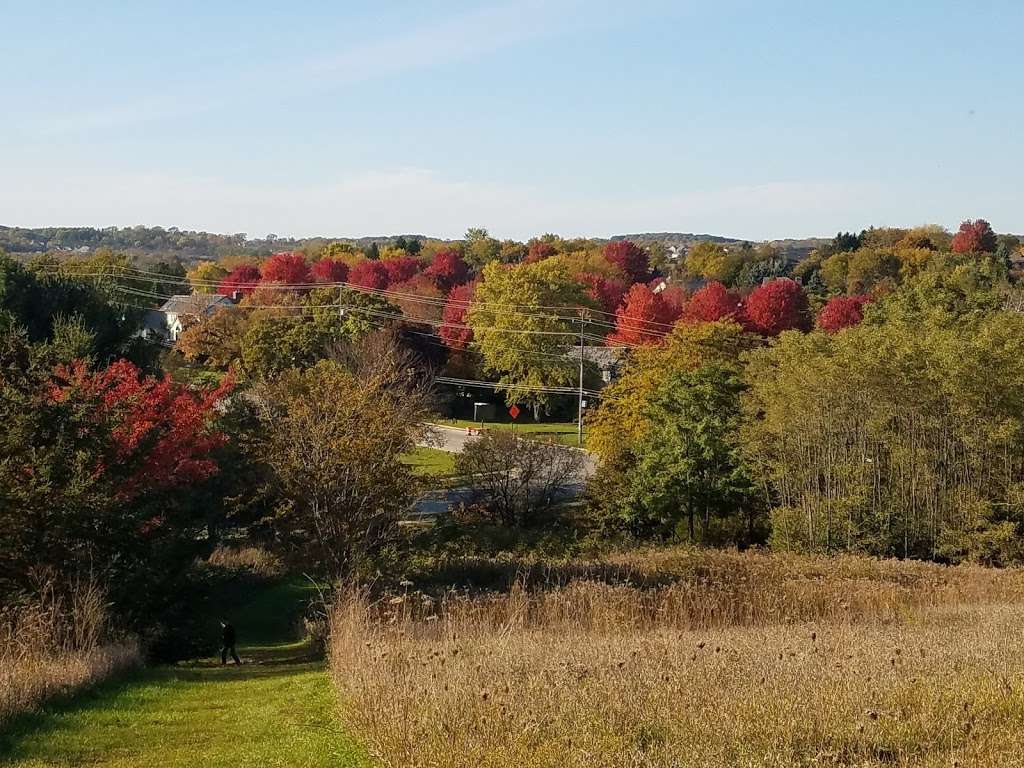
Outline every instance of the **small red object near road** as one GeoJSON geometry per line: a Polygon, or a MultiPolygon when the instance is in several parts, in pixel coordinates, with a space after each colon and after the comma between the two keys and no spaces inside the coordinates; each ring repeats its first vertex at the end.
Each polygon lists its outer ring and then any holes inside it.
{"type": "Polygon", "coordinates": [[[513,405],[509,410],[509,414],[514,421],[518,416],[521,412],[517,405],[513,405]]]}

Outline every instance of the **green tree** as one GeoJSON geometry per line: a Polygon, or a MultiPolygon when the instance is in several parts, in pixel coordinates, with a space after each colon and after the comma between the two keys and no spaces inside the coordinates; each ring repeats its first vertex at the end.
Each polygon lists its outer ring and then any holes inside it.
{"type": "Polygon", "coordinates": [[[602,406],[595,411],[589,420],[587,447],[603,462],[614,463],[621,454],[630,451],[654,426],[648,405],[670,377],[687,374],[703,366],[728,365],[739,369],[741,356],[746,352],[764,343],[762,339],[746,332],[735,322],[723,320],[710,323],[680,324],[666,337],[661,345],[637,350],[628,360],[620,376],[602,391],[602,406]]]}
{"type": "Polygon", "coordinates": [[[739,397],[743,387],[735,367],[709,363],[692,371],[675,373],[663,383],[646,406],[650,427],[633,447],[624,493],[614,505],[618,520],[635,535],[666,538],[674,534],[689,541],[705,543],[753,543],[757,510],[753,488],[740,455],[737,438],[740,417],[739,397]]]}
{"type": "Polygon", "coordinates": [[[304,371],[292,369],[257,389],[258,414],[263,428],[254,447],[285,501],[276,524],[288,544],[303,548],[311,563],[336,576],[350,576],[392,540],[399,517],[412,503],[417,487],[410,469],[400,458],[423,436],[427,392],[414,372],[410,373],[411,360],[395,346],[372,346],[355,356],[348,366],[326,359],[304,371]]]}
{"type": "Polygon", "coordinates": [[[242,370],[247,377],[256,380],[269,379],[288,369],[309,367],[325,356],[330,346],[343,340],[344,336],[340,320],[326,318],[317,320],[300,316],[277,316],[266,314],[252,318],[241,340],[240,355],[242,370]]]}
{"type": "Polygon", "coordinates": [[[821,263],[818,273],[829,290],[834,293],[841,293],[846,291],[848,280],[850,256],[849,252],[839,252],[824,259],[821,263]]]}
{"type": "MultiPolygon", "coordinates": [[[[317,288],[308,292],[300,301],[302,306],[297,309],[267,309],[256,312],[246,321],[239,321],[238,327],[244,331],[240,339],[238,353],[242,371],[247,378],[258,380],[271,378],[289,368],[306,368],[329,356],[334,348],[340,344],[360,339],[400,314],[400,310],[382,298],[351,289],[317,288]]],[[[226,318],[219,322],[210,318],[214,332],[232,321],[226,318]]]]}
{"type": "Polygon", "coordinates": [[[91,355],[97,364],[105,364],[119,358],[128,358],[141,367],[152,369],[155,365],[157,348],[141,339],[138,334],[144,311],[126,304],[124,296],[110,280],[82,276],[73,270],[54,272],[37,263],[34,270],[26,268],[9,257],[0,257],[0,312],[7,312],[14,324],[25,329],[29,343],[36,344],[50,342],[62,323],[72,319],[93,337],[91,355]]]}
{"type": "Polygon", "coordinates": [[[708,241],[702,241],[693,245],[688,251],[685,261],[686,270],[690,275],[710,281],[716,281],[731,285],[744,264],[743,252],[739,249],[730,250],[721,244],[708,241]]]}
{"type": "Polygon", "coordinates": [[[965,310],[953,322],[945,312],[918,306],[912,300],[888,299],[868,313],[886,315],[837,334],[783,334],[773,346],[752,353],[746,373],[744,451],[756,476],[772,492],[772,543],[776,548],[819,551],[858,551],[880,556],[940,557],[1004,562],[1013,559],[1024,511],[1024,317],[1013,312],[965,310]]]}
{"type": "Polygon", "coordinates": [[[551,396],[536,389],[540,387],[571,386],[578,378],[578,366],[567,354],[578,341],[578,326],[572,319],[580,314],[579,307],[592,305],[582,285],[572,279],[564,265],[550,259],[538,263],[506,266],[493,261],[484,268],[482,282],[477,286],[472,306],[466,316],[466,322],[473,329],[474,346],[481,353],[485,370],[499,379],[509,404],[526,402],[533,407],[535,418],[551,396]]]}
{"type": "Polygon", "coordinates": [[[497,260],[502,250],[502,244],[490,236],[486,228],[469,228],[465,235],[465,249],[462,257],[472,267],[479,270],[492,261],[497,260]]]}
{"type": "Polygon", "coordinates": [[[175,348],[188,362],[205,366],[216,370],[225,371],[241,358],[243,341],[252,315],[250,311],[237,307],[225,307],[217,310],[185,328],[178,338],[175,348]]]}
{"type": "Polygon", "coordinates": [[[871,248],[864,247],[850,254],[847,264],[846,287],[846,292],[852,295],[861,294],[868,292],[877,286],[884,284],[894,285],[900,272],[901,262],[893,253],[891,249],[871,248]]]}

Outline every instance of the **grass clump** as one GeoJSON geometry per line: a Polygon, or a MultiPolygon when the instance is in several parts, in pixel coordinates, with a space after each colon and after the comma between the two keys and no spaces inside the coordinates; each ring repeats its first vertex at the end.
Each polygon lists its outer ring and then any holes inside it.
{"type": "Polygon", "coordinates": [[[282,576],[285,572],[285,568],[280,558],[263,548],[252,545],[237,547],[218,545],[201,564],[211,568],[242,574],[246,574],[263,579],[272,579],[282,576]]]}
{"type": "Polygon", "coordinates": [[[140,665],[142,658],[138,642],[134,638],[120,637],[111,632],[105,594],[95,583],[84,582],[62,592],[53,584],[45,584],[31,601],[0,611],[0,727],[20,714],[32,711],[51,698],[66,695],[96,684],[117,673],[140,665]]]}

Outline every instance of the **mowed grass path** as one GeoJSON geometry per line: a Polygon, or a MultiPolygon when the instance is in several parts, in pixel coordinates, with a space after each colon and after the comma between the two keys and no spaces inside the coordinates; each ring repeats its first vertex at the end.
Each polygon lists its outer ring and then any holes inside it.
{"type": "Polygon", "coordinates": [[[303,644],[289,641],[297,609],[309,590],[299,581],[292,579],[261,590],[231,615],[238,628],[243,666],[220,667],[219,659],[149,669],[104,685],[15,722],[0,738],[0,764],[24,768],[67,766],[126,768],[135,766],[232,768],[261,767],[282,768],[361,767],[372,765],[362,750],[339,729],[331,685],[322,661],[313,659],[303,644]]]}

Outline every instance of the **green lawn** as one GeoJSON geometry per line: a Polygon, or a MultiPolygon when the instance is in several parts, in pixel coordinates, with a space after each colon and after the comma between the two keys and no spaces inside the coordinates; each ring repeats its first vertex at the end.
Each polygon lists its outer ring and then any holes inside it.
{"type": "MultiPolygon", "coordinates": [[[[535,439],[544,440],[552,439],[556,442],[573,446],[577,446],[577,424],[573,422],[535,422],[528,420],[526,416],[522,416],[514,425],[516,433],[535,439]]],[[[454,426],[462,428],[480,428],[481,424],[472,420],[458,419],[438,419],[436,423],[448,426],[454,426]]],[[[514,426],[511,422],[485,422],[482,428],[509,431],[514,426]]]]}
{"type": "Polygon", "coordinates": [[[331,685],[324,667],[295,636],[292,628],[306,598],[316,593],[299,579],[291,579],[254,591],[250,599],[230,613],[239,633],[242,666],[221,667],[218,659],[149,669],[104,685],[15,722],[0,738],[0,762],[20,768],[50,768],[58,766],[193,768],[243,768],[247,766],[302,768],[365,766],[372,765],[361,749],[338,728],[331,685]]]}
{"type": "Polygon", "coordinates": [[[456,454],[429,447],[417,447],[414,451],[401,457],[401,461],[411,466],[415,475],[425,477],[442,477],[452,475],[455,470],[456,454]]]}

